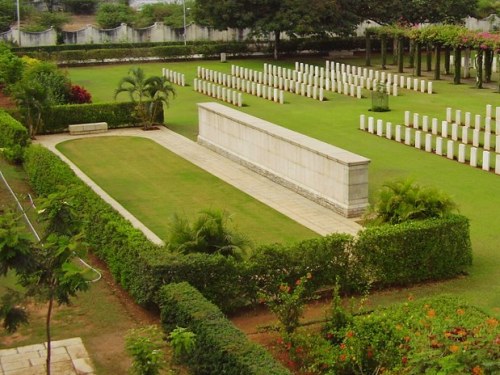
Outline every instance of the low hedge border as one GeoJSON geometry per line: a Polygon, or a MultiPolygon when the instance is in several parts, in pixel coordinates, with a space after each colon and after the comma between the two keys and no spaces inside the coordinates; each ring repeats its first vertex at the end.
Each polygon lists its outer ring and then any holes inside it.
{"type": "Polygon", "coordinates": [[[215,305],[210,302],[197,290],[187,283],[183,282],[165,285],[159,290],[158,298],[161,314],[161,322],[165,332],[170,332],[178,326],[184,327],[196,334],[196,344],[192,353],[186,358],[187,362],[194,374],[261,375],[282,375],[291,373],[281,365],[265,350],[256,344],[249,341],[246,336],[231,323],[215,305]]]}
{"type": "Polygon", "coordinates": [[[24,147],[28,144],[29,140],[29,136],[26,127],[25,127],[8,113],[0,109],[0,148],[8,148],[16,146],[24,147]]]}
{"type": "MultiPolygon", "coordinates": [[[[88,242],[100,258],[106,261],[116,280],[128,290],[137,302],[146,305],[155,303],[155,294],[164,284],[187,281],[226,313],[256,301],[258,291],[264,289],[270,291],[276,290],[281,282],[292,283],[309,272],[314,276],[309,285],[315,289],[333,285],[338,275],[340,279],[342,293],[358,292],[373,284],[379,287],[408,285],[412,283],[449,278],[467,271],[472,259],[468,220],[459,215],[393,226],[387,225],[362,231],[356,240],[352,236],[335,234],[290,245],[275,244],[260,247],[245,263],[218,255],[197,254],[183,255],[170,253],[164,249],[153,245],[137,230],[91,190],[85,186],[85,193],[79,194],[79,211],[84,217],[84,229],[88,242]]],[[[66,164],[51,152],[41,147],[30,147],[25,157],[25,168],[33,188],[39,195],[46,195],[54,191],[58,185],[83,185],[66,164]]]]}

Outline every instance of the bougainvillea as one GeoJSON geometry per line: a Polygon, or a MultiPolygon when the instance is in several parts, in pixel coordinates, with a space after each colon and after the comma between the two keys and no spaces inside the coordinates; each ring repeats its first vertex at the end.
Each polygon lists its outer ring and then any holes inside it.
{"type": "Polygon", "coordinates": [[[91,103],[92,101],[91,95],[84,87],[77,85],[72,85],[70,89],[68,101],[71,104],[80,104],[91,103]]]}

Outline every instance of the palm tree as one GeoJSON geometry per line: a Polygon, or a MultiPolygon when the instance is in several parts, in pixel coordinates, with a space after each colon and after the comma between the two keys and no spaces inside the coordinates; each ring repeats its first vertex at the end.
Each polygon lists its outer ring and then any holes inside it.
{"type": "Polygon", "coordinates": [[[132,102],[136,103],[136,116],[141,120],[145,130],[149,129],[157,116],[160,105],[168,104],[170,94],[175,95],[175,91],[168,81],[165,77],[153,76],[146,78],[144,71],[138,67],[130,69],[128,76],[122,78],[117,89],[115,91],[115,99],[120,93],[124,92],[128,93],[132,102]]]}
{"type": "Polygon", "coordinates": [[[230,225],[231,217],[227,211],[208,209],[200,211],[196,220],[191,224],[183,217],[175,215],[172,221],[168,248],[172,251],[186,254],[200,252],[200,253],[219,254],[241,260],[244,258],[251,246],[251,242],[244,235],[237,231],[230,225]]]}
{"type": "Polygon", "coordinates": [[[49,98],[47,87],[37,82],[29,81],[22,79],[14,88],[14,96],[17,103],[23,116],[25,124],[27,125],[29,134],[32,139],[34,139],[38,131],[43,126],[43,116],[50,108],[52,102],[49,98]]]}

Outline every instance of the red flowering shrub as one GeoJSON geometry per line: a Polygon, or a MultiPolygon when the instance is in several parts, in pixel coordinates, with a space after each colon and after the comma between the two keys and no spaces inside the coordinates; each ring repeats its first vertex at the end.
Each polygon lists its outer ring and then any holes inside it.
{"type": "Polygon", "coordinates": [[[91,95],[84,87],[77,85],[71,85],[71,86],[68,99],[69,104],[81,104],[92,103],[92,100],[91,95]]]}

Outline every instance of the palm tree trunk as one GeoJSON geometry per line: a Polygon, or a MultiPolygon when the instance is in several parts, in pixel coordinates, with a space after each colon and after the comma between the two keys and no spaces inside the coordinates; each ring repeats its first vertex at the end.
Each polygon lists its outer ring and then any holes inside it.
{"type": "Polygon", "coordinates": [[[398,73],[403,73],[404,71],[403,67],[404,59],[404,41],[403,37],[398,37],[398,73]]]}
{"type": "Polygon", "coordinates": [[[455,47],[454,50],[454,84],[460,84],[461,78],[461,51],[460,47],[455,47]]]}
{"type": "Polygon", "coordinates": [[[278,60],[278,49],[280,41],[280,32],[279,30],[275,30],[274,33],[274,60],[278,60]]]}
{"type": "Polygon", "coordinates": [[[416,76],[421,76],[422,60],[422,47],[420,42],[417,42],[416,45],[416,76]]]}
{"type": "Polygon", "coordinates": [[[436,80],[440,80],[441,68],[441,47],[440,45],[436,45],[435,48],[435,55],[434,74],[434,79],[436,80]]]}
{"type": "Polygon", "coordinates": [[[483,51],[480,47],[477,51],[476,60],[476,88],[481,89],[483,88],[483,51]]]}
{"type": "Polygon", "coordinates": [[[432,48],[430,44],[427,44],[426,49],[426,71],[428,72],[432,71],[432,48]]]}
{"type": "Polygon", "coordinates": [[[365,61],[365,65],[367,66],[371,66],[371,37],[369,33],[367,31],[365,34],[366,50],[365,61]]]}
{"type": "Polygon", "coordinates": [[[451,56],[449,47],[446,47],[445,50],[444,61],[444,65],[445,75],[449,75],[450,73],[450,56],[451,56]]]}
{"type": "Polygon", "coordinates": [[[381,39],[381,61],[382,69],[384,70],[386,69],[387,57],[387,39],[384,35],[381,39]]]}

